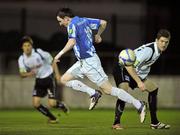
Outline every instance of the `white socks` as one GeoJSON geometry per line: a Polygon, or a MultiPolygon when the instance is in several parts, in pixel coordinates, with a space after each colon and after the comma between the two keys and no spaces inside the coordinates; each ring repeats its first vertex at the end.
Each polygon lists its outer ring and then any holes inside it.
{"type": "Polygon", "coordinates": [[[87,93],[91,96],[95,94],[95,90],[86,85],[80,81],[78,80],[70,80],[72,81],[68,81],[66,84],[67,87],[71,87],[72,89],[77,90],[82,92],[86,92],[87,93]]]}
{"type": "MultiPolygon", "coordinates": [[[[132,104],[136,107],[135,108],[139,109],[141,106],[141,105],[140,101],[136,99],[128,93],[122,89],[116,88],[117,87],[112,87],[111,94],[112,96],[116,96],[117,97],[125,102],[132,104]]],[[[85,92],[91,96],[95,94],[95,90],[86,85],[80,81],[78,80],[70,80],[72,81],[68,81],[66,84],[67,87],[71,87],[72,89],[77,90],[83,92],[85,92]]]]}
{"type": "Polygon", "coordinates": [[[140,101],[136,99],[124,90],[123,89],[115,88],[117,87],[112,87],[111,94],[113,96],[117,96],[117,97],[125,102],[130,103],[134,105],[136,109],[138,109],[142,106],[141,105],[140,101]]]}

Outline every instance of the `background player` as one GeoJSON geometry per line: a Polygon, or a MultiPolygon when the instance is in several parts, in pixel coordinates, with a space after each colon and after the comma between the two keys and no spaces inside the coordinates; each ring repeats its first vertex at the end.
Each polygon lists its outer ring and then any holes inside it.
{"type": "MultiPolygon", "coordinates": [[[[20,76],[23,77],[36,77],[35,84],[33,92],[33,97],[32,102],[33,100],[33,106],[44,115],[48,117],[49,119],[48,121],[51,123],[57,123],[57,119],[56,118],[49,110],[49,109],[44,106],[40,103],[41,98],[46,97],[44,96],[48,95],[48,103],[49,107],[52,107],[62,109],[67,114],[68,110],[64,104],[56,100],[56,95],[55,97],[56,89],[56,84],[55,79],[53,75],[53,68],[57,70],[55,71],[58,72],[57,67],[58,66],[54,63],[52,68],[52,57],[49,53],[44,51],[40,49],[36,49],[36,51],[33,47],[33,40],[28,36],[24,36],[21,41],[21,42],[23,53],[19,58],[18,60],[20,76]]],[[[60,78],[60,74],[56,75],[57,80],[58,79],[60,78]]]]}
{"type": "MultiPolygon", "coordinates": [[[[148,93],[148,100],[150,112],[151,119],[151,123],[150,127],[153,129],[166,129],[170,128],[170,125],[165,124],[161,122],[157,119],[156,110],[157,112],[157,99],[158,87],[154,82],[147,78],[148,75],[150,71],[151,65],[158,59],[162,52],[163,52],[167,49],[171,36],[169,31],[164,29],[160,29],[157,35],[155,42],[150,43],[143,45],[138,48],[134,50],[136,56],[136,60],[133,66],[129,66],[123,67],[125,66],[121,65],[116,61],[116,63],[113,71],[113,75],[117,86],[127,91],[130,88],[134,89],[134,88],[138,87],[140,90],[149,92],[148,93]]],[[[122,129],[122,127],[120,124],[120,119],[122,115],[125,106],[125,102],[119,99],[118,98],[116,105],[115,114],[115,118],[114,123],[112,127],[114,129],[122,129]]]]}

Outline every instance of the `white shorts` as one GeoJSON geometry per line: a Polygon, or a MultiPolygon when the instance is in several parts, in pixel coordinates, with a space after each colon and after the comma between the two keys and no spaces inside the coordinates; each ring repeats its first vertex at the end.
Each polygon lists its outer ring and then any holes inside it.
{"type": "Polygon", "coordinates": [[[101,65],[101,62],[97,54],[94,54],[94,56],[89,58],[83,59],[80,60],[75,63],[72,67],[67,70],[67,74],[68,73],[72,74],[75,78],[80,78],[78,77],[83,78],[85,76],[90,80],[96,84],[96,85],[101,86],[104,82],[108,80],[108,78],[101,65]]]}

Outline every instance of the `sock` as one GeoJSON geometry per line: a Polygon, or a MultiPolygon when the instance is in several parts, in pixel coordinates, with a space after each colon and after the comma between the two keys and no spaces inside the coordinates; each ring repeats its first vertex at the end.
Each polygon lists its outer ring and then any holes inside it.
{"type": "Polygon", "coordinates": [[[158,89],[155,90],[151,92],[149,92],[148,99],[149,106],[151,118],[151,124],[157,124],[159,122],[157,118],[156,111],[157,113],[157,97],[158,89]]]}
{"type": "Polygon", "coordinates": [[[116,103],[115,113],[115,117],[114,124],[112,125],[119,124],[120,124],[120,119],[122,115],[125,105],[125,102],[119,99],[118,99],[116,103]]]}
{"type": "Polygon", "coordinates": [[[74,89],[75,90],[82,91],[80,92],[85,92],[91,96],[95,94],[95,90],[86,85],[80,81],[78,80],[70,80],[72,81],[68,81],[66,84],[67,87],[70,87],[74,89]]]}
{"type": "Polygon", "coordinates": [[[136,99],[124,90],[123,89],[115,88],[117,87],[112,87],[111,94],[112,96],[116,96],[123,101],[134,105],[135,108],[138,109],[142,106],[141,105],[140,101],[136,99]]]}
{"type": "Polygon", "coordinates": [[[56,108],[62,109],[64,106],[64,104],[59,101],[57,101],[56,104],[56,108]]]}
{"type": "Polygon", "coordinates": [[[62,110],[65,112],[69,111],[68,110],[65,105],[61,102],[60,101],[56,101],[56,106],[54,107],[62,110]]]}
{"type": "Polygon", "coordinates": [[[40,105],[40,106],[36,108],[36,109],[44,115],[48,117],[52,120],[56,120],[56,118],[47,108],[42,105],[40,105]]]}

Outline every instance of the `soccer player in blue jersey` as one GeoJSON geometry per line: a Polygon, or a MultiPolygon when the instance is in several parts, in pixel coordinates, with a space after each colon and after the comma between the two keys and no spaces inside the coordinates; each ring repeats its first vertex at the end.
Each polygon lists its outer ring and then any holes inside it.
{"type": "Polygon", "coordinates": [[[105,20],[95,19],[83,17],[74,16],[72,10],[68,8],[63,8],[58,11],[57,16],[57,21],[59,22],[60,26],[64,26],[67,27],[68,35],[68,41],[63,49],[54,57],[55,62],[61,61],[59,59],[67,52],[73,48],[76,57],[78,61],[62,75],[61,79],[61,83],[68,87],[71,87],[72,89],[87,93],[91,97],[91,101],[90,105],[89,110],[92,110],[95,106],[97,104],[98,100],[101,96],[101,92],[94,89],[86,85],[77,79],[86,76],[88,79],[96,84],[107,94],[118,97],[120,99],[128,103],[129,103],[133,104],[138,111],[140,115],[140,121],[144,123],[145,116],[145,112],[146,108],[145,103],[138,100],[133,97],[125,91],[122,89],[117,88],[112,86],[108,79],[108,78],[103,69],[101,65],[101,62],[96,52],[95,48],[93,44],[93,37],[92,30],[97,30],[97,34],[95,34],[95,42],[98,43],[102,42],[101,34],[102,34],[106,27],[107,23],[105,20]]]}

